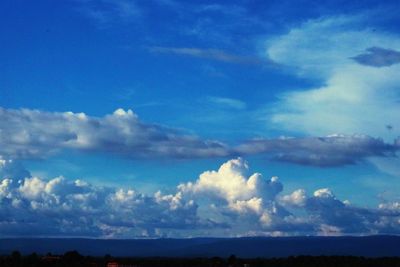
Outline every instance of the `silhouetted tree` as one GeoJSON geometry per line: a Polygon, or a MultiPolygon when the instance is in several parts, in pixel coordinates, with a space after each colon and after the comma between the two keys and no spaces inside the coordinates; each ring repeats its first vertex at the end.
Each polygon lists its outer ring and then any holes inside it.
{"type": "Polygon", "coordinates": [[[231,255],[228,259],[228,266],[232,266],[232,267],[237,265],[237,259],[235,255],[231,255]]]}

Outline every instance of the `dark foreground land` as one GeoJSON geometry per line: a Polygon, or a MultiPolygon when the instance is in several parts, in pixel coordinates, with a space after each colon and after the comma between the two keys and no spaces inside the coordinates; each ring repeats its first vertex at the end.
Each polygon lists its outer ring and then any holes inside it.
{"type": "Polygon", "coordinates": [[[0,255],[18,251],[25,255],[36,253],[43,255],[50,253],[57,255],[62,255],[68,251],[77,250],[80,254],[101,257],[108,254],[118,257],[136,257],[147,258],[154,257],[177,258],[211,258],[216,256],[226,258],[233,254],[240,258],[285,258],[291,256],[309,255],[314,256],[354,256],[375,258],[390,257],[400,257],[400,236],[370,236],[358,237],[344,236],[342,237],[258,237],[236,238],[201,238],[179,239],[96,239],[62,238],[28,238],[0,239],[0,255]]]}
{"type": "Polygon", "coordinates": [[[355,266],[368,267],[400,267],[400,236],[376,236],[354,237],[345,236],[343,237],[259,237],[237,238],[203,238],[181,239],[132,239],[122,240],[118,239],[30,238],[0,239],[0,267],[25,266],[60,266],[64,267],[85,266],[96,266],[119,267],[123,266],[148,267],[164,267],[231,266],[254,267],[258,266],[275,267],[351,267],[355,266]]]}
{"type": "Polygon", "coordinates": [[[5,267],[10,267],[35,266],[40,267],[53,266],[68,267],[81,266],[128,267],[197,267],[216,266],[223,267],[227,266],[238,267],[255,267],[259,266],[272,267],[351,267],[400,267],[400,257],[369,258],[349,256],[302,256],[282,258],[258,258],[250,259],[238,258],[233,255],[227,258],[214,257],[212,258],[158,258],[154,257],[150,258],[114,258],[109,255],[102,257],[96,257],[84,256],[75,251],[66,252],[64,255],[52,255],[50,254],[43,256],[38,255],[34,253],[30,255],[22,256],[17,250],[9,255],[4,255],[0,256],[0,266],[5,267]]]}

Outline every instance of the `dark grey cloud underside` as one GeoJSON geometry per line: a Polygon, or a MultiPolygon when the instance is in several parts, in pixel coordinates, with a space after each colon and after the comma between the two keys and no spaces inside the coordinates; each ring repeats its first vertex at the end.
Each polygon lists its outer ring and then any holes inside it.
{"type": "Polygon", "coordinates": [[[395,50],[382,48],[380,47],[371,47],[366,50],[368,52],[356,56],[351,58],[360,64],[369,66],[378,67],[382,67],[389,66],[400,63],[400,52],[395,50]]]}
{"type": "Polygon", "coordinates": [[[112,114],[101,117],[86,116],[82,113],[73,113],[47,112],[36,110],[20,109],[22,110],[5,109],[0,107],[0,156],[13,159],[28,158],[43,158],[64,149],[92,152],[110,153],[129,158],[146,158],[150,157],[187,158],[217,157],[229,155],[229,150],[224,144],[210,140],[203,140],[195,136],[186,134],[181,131],[159,125],[141,122],[133,112],[129,110],[126,112],[120,109],[112,114]]]}
{"type": "Polygon", "coordinates": [[[302,165],[321,167],[334,167],[346,165],[355,164],[363,160],[368,157],[393,157],[400,148],[398,138],[391,144],[386,143],[381,139],[363,135],[356,135],[352,136],[344,135],[332,135],[334,136],[320,137],[292,138],[274,139],[259,139],[248,142],[238,147],[237,150],[244,154],[267,154],[273,160],[302,165]]]}
{"type": "Polygon", "coordinates": [[[335,135],[324,137],[261,139],[244,142],[235,147],[227,145],[217,140],[205,140],[193,135],[188,135],[180,131],[163,126],[144,123],[131,111],[118,110],[112,114],[101,117],[93,117],[78,113],[46,112],[26,109],[16,110],[0,108],[0,157],[11,159],[32,158],[43,158],[66,149],[96,153],[111,153],[127,158],[140,158],[149,159],[163,157],[173,159],[189,158],[187,159],[218,157],[232,157],[242,155],[263,154],[271,159],[295,164],[322,167],[331,167],[357,163],[368,157],[384,157],[395,156],[400,147],[400,141],[389,144],[380,139],[362,135],[335,135]]]}

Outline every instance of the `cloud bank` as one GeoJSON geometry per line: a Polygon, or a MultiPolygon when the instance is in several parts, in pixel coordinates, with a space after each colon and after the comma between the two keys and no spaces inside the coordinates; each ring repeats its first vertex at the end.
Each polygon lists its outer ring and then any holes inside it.
{"type": "MultiPolygon", "coordinates": [[[[305,137],[299,138],[283,137],[272,139],[256,139],[244,142],[235,146],[229,146],[220,141],[212,140],[205,140],[193,135],[189,135],[174,129],[159,125],[141,122],[135,113],[130,110],[117,109],[114,113],[100,117],[93,117],[82,113],[62,112],[47,112],[36,110],[23,109],[17,110],[0,108],[0,155],[7,159],[32,159],[44,158],[67,149],[85,152],[116,154],[122,157],[136,159],[165,158],[173,159],[192,158],[229,157],[244,155],[264,154],[269,159],[296,164],[323,167],[331,167],[357,163],[372,157],[395,157],[397,152],[400,148],[400,142],[398,138],[392,143],[386,143],[381,139],[363,135],[330,135],[323,137],[305,137]]],[[[233,99],[221,98],[214,98],[209,100],[217,104],[241,110],[244,104],[233,99]]]]}
{"type": "MultiPolygon", "coordinates": [[[[183,199],[179,192],[174,195],[162,194],[158,192],[151,196],[144,195],[131,189],[94,186],[81,180],[72,181],[60,176],[49,180],[31,176],[23,177],[13,176],[9,172],[1,173],[3,177],[0,183],[0,232],[2,236],[81,236],[108,237],[124,235],[129,236],[151,236],[161,229],[207,228],[215,225],[210,221],[203,221],[196,215],[197,205],[192,201],[183,199]]],[[[14,161],[3,161],[1,170],[16,168],[14,161]]]]}
{"type": "Polygon", "coordinates": [[[5,236],[80,236],[125,238],[140,237],[171,236],[180,237],[199,236],[298,235],[389,234],[400,234],[400,204],[396,202],[384,202],[376,208],[362,208],[336,198],[333,192],[327,188],[318,189],[310,196],[301,188],[287,195],[282,195],[283,185],[276,176],[266,180],[260,173],[249,174],[249,166],[241,157],[222,164],[218,170],[204,172],[194,181],[180,184],[172,194],[165,194],[159,191],[152,195],[146,195],[129,188],[102,187],[90,184],[82,180],[70,180],[63,177],[58,177],[48,180],[32,176],[13,160],[0,160],[0,235],[5,236]]]}
{"type": "Polygon", "coordinates": [[[130,158],[164,157],[175,158],[193,158],[225,156],[229,153],[225,145],[216,141],[202,140],[195,136],[185,134],[174,129],[158,125],[143,123],[138,118],[131,110],[118,109],[113,113],[100,118],[88,116],[84,113],[60,112],[47,112],[36,110],[23,109],[17,110],[0,108],[0,155],[9,158],[41,158],[63,149],[73,149],[81,151],[89,151],[111,153],[130,158]]]}
{"type": "Polygon", "coordinates": [[[328,167],[341,166],[351,164],[355,164],[370,157],[396,157],[396,153],[400,148],[400,143],[398,138],[391,144],[386,143],[381,139],[363,135],[340,135],[336,134],[323,137],[311,137],[297,138],[283,137],[276,139],[256,139],[238,146],[238,150],[244,154],[269,154],[274,160],[303,165],[307,165],[321,167],[328,167]]]}

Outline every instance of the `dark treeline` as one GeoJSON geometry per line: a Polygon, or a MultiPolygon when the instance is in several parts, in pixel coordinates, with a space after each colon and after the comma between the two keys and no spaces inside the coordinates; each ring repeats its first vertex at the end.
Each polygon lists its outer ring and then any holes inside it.
{"type": "Polygon", "coordinates": [[[114,267],[201,267],[226,267],[230,266],[235,267],[306,267],[393,267],[400,267],[400,257],[370,258],[350,256],[300,256],[284,258],[264,258],[246,259],[238,258],[233,255],[228,258],[222,258],[218,257],[210,258],[159,258],[155,257],[137,258],[123,258],[121,257],[115,258],[109,255],[102,257],[81,256],[77,251],[71,251],[67,252],[63,255],[53,255],[49,254],[41,256],[34,253],[30,255],[21,255],[17,250],[9,255],[0,255],[0,266],[5,267],[23,267],[27,266],[38,267],[54,266],[65,267],[83,266],[114,267]]]}

